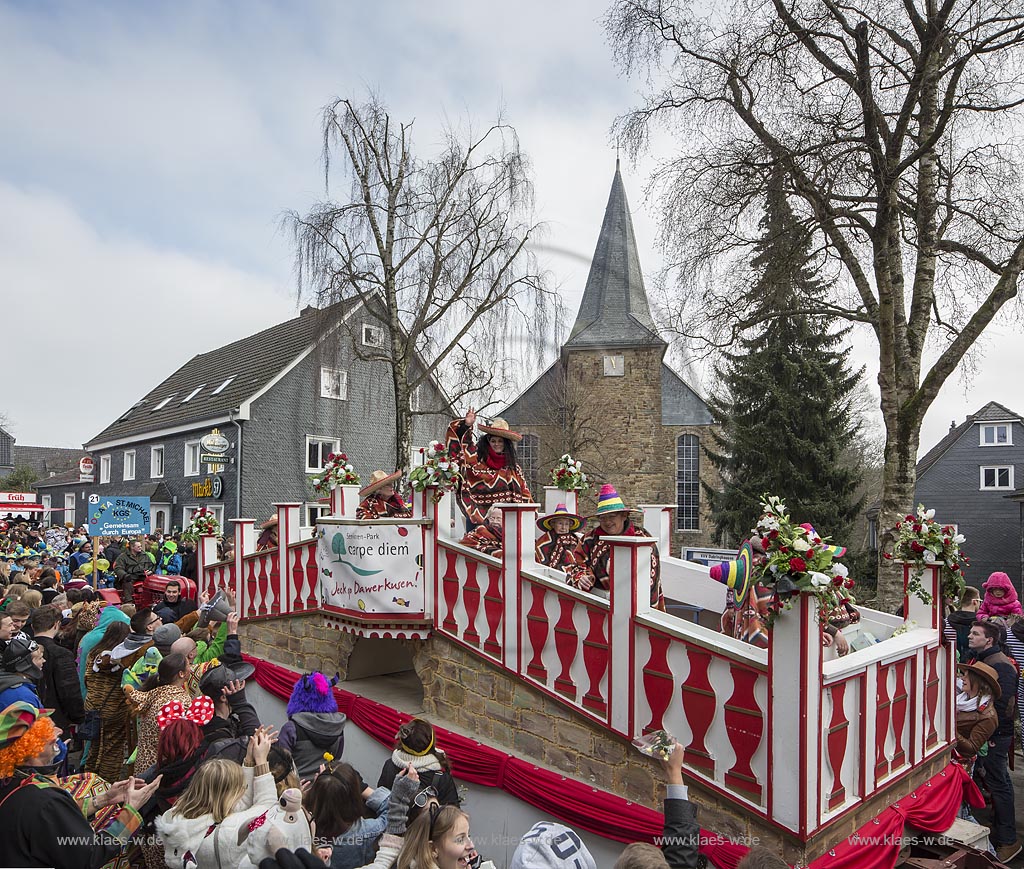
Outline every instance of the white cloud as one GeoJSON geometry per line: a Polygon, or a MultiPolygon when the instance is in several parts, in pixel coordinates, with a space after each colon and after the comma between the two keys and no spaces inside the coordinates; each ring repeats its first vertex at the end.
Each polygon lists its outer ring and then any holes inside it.
{"type": "Polygon", "coordinates": [[[0,286],[4,286],[6,384],[3,410],[19,443],[56,446],[79,446],[195,354],[204,352],[294,316],[295,303],[286,290],[263,277],[218,263],[116,237],[99,236],[82,216],[52,194],[22,190],[0,181],[0,286]]]}

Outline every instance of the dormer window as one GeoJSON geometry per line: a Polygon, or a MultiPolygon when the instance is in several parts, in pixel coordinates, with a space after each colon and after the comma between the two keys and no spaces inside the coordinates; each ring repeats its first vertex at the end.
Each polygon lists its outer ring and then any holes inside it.
{"type": "Polygon", "coordinates": [[[1009,423],[980,424],[980,446],[984,447],[1012,445],[1012,425],[1009,423]]]}
{"type": "Polygon", "coordinates": [[[214,395],[218,394],[224,390],[235,378],[232,376],[223,381],[211,394],[214,395]]]}
{"type": "Polygon", "coordinates": [[[155,412],[162,409],[166,406],[176,397],[177,393],[171,393],[154,406],[151,412],[155,412]]]}
{"type": "Polygon", "coordinates": [[[362,329],[362,344],[368,346],[378,348],[384,347],[384,331],[381,327],[368,324],[363,324],[362,329]]]}
{"type": "Polygon", "coordinates": [[[202,384],[194,389],[186,395],[186,397],[182,399],[181,403],[183,404],[188,402],[194,398],[205,386],[205,384],[202,384]]]}

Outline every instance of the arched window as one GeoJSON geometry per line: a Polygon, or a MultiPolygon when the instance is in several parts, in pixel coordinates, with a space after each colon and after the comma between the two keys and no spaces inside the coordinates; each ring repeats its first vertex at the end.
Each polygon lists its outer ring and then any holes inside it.
{"type": "Polygon", "coordinates": [[[539,436],[532,434],[525,434],[522,441],[517,447],[518,457],[527,483],[534,501],[543,504],[543,496],[538,466],[540,441],[539,436]]]}
{"type": "Polygon", "coordinates": [[[677,530],[698,531],[700,527],[700,495],[699,438],[695,435],[684,434],[678,437],[676,443],[676,487],[677,499],[676,524],[677,530]]]}

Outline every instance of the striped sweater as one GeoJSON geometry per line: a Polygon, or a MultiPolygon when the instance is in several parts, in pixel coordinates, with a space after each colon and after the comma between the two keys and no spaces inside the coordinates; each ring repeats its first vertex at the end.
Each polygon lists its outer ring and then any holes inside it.
{"type": "Polygon", "coordinates": [[[471,523],[482,524],[489,506],[499,503],[526,503],[531,501],[531,494],[520,466],[496,468],[490,467],[478,454],[472,430],[462,419],[455,419],[449,425],[446,436],[446,448],[448,453],[458,458],[462,477],[457,493],[460,508],[471,523]]]}

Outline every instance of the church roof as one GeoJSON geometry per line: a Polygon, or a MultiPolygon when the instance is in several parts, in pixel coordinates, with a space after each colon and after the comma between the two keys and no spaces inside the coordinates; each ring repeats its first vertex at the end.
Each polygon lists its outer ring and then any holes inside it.
{"type": "Polygon", "coordinates": [[[576,321],[563,349],[584,348],[605,348],[665,345],[652,318],[643,279],[630,211],[617,160],[615,171],[600,233],[576,321]]]}

